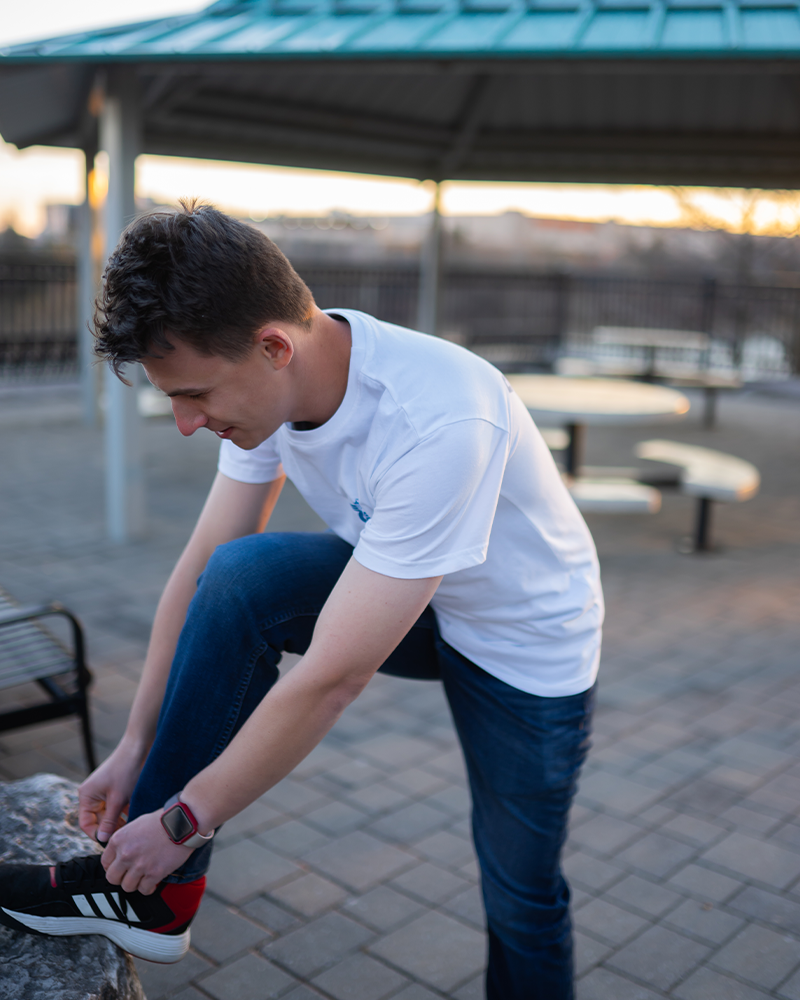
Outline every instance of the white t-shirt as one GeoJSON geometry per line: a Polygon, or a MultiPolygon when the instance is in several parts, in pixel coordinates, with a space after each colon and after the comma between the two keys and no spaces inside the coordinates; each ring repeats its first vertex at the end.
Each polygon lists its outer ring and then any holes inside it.
{"type": "Polygon", "coordinates": [[[229,478],[248,483],[269,482],[284,472],[334,533],[354,546],[354,558],[364,566],[389,577],[411,579],[444,575],[432,603],[443,639],[474,663],[516,688],[545,697],[584,692],[594,681],[598,668],[603,607],[596,554],[589,531],[563,484],[548,449],[526,409],[501,373],[476,355],[449,342],[376,320],[360,311],[327,310],[348,321],[353,335],[348,383],[341,406],[325,424],[310,430],[296,430],[288,423],[255,449],[245,450],[223,440],[218,469],[229,478]]]}

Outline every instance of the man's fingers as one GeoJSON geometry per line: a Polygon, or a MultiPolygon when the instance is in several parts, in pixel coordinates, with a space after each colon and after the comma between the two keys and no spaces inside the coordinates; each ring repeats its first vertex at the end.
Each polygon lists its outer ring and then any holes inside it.
{"type": "Polygon", "coordinates": [[[82,809],[79,813],[79,825],[82,831],[90,837],[94,839],[98,827],[97,814],[92,811],[82,809]]]}
{"type": "Polygon", "coordinates": [[[160,881],[158,870],[154,873],[143,869],[142,865],[135,862],[126,862],[111,844],[104,852],[101,861],[106,871],[106,877],[111,884],[118,885],[126,892],[138,891],[145,895],[153,894],[160,881]]]}
{"type": "Polygon", "coordinates": [[[120,886],[126,892],[138,891],[146,895],[153,893],[161,880],[180,866],[192,853],[191,849],[174,845],[170,842],[160,824],[160,812],[155,812],[138,817],[111,835],[101,859],[109,883],[120,886]]]}
{"type": "MultiPolygon", "coordinates": [[[[114,880],[109,874],[110,870],[115,862],[116,856],[116,850],[114,844],[109,844],[102,853],[101,858],[101,862],[106,872],[107,877],[115,884],[119,884],[119,880],[114,880]]],[[[120,879],[124,871],[120,870],[120,879]]]]}
{"type": "Polygon", "coordinates": [[[142,876],[140,872],[133,870],[127,870],[120,884],[122,889],[126,892],[133,892],[138,889],[140,892],[140,884],[142,880],[142,876]]]}
{"type": "Polygon", "coordinates": [[[149,895],[153,893],[159,883],[152,875],[146,874],[143,875],[139,872],[129,871],[123,879],[121,885],[125,892],[130,892],[137,891],[144,895],[149,895]]]}
{"type": "Polygon", "coordinates": [[[105,804],[103,815],[98,827],[96,835],[96,839],[102,843],[109,841],[111,837],[119,827],[120,823],[120,817],[123,810],[127,805],[127,801],[123,800],[110,794],[105,804]]]}
{"type": "Polygon", "coordinates": [[[82,785],[79,791],[79,825],[86,834],[103,843],[109,840],[120,824],[120,815],[127,806],[127,800],[111,791],[94,792],[87,790],[82,785]]]}
{"type": "Polygon", "coordinates": [[[103,811],[104,805],[103,799],[79,790],[79,826],[88,835],[93,837],[97,828],[100,814],[103,811]]]}

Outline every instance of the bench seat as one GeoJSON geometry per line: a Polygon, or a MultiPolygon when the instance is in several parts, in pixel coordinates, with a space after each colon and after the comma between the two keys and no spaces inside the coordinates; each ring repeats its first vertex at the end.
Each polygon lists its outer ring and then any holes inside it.
{"type": "Polygon", "coordinates": [[[712,502],[742,502],[750,499],[757,494],[760,486],[760,474],[754,465],[740,458],[711,449],[668,440],[656,439],[638,443],[635,450],[637,457],[676,466],[680,469],[679,490],[683,493],[698,499],[697,518],[693,546],[693,551],[707,551],[711,549],[710,536],[710,511],[712,502]]]}
{"type": "Polygon", "coordinates": [[[711,449],[667,440],[656,439],[639,443],[635,450],[637,457],[677,466],[682,469],[680,476],[680,489],[687,495],[725,502],[740,502],[748,500],[757,494],[760,484],[759,471],[750,463],[737,457],[711,449]]]}
{"type": "Polygon", "coordinates": [[[619,513],[623,514],[648,513],[657,513],[661,505],[661,494],[656,488],[622,477],[586,478],[581,477],[567,482],[568,489],[579,510],[585,513],[619,513]]]}

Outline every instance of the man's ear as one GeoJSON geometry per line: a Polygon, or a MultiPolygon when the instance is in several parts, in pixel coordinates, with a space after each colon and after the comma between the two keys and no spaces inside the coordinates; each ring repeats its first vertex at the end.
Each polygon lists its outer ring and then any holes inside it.
{"type": "Polygon", "coordinates": [[[256,335],[256,344],[259,350],[267,359],[275,371],[281,370],[289,364],[294,354],[294,346],[292,340],[284,330],[276,327],[266,327],[256,335]]]}

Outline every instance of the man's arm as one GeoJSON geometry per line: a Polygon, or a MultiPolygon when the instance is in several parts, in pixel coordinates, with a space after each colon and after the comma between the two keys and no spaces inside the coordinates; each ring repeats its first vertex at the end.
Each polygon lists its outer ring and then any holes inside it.
{"type": "Polygon", "coordinates": [[[191,536],[168,581],[158,605],[142,675],[123,737],[112,755],[80,786],[80,825],[87,834],[106,841],[117,827],[120,814],[125,808],[154,738],[158,716],[178,638],[199,576],[217,545],[262,530],[278,499],[285,477],[263,484],[240,483],[218,473],[191,536]]]}
{"type": "MultiPolygon", "coordinates": [[[[367,569],[351,558],[319,616],[310,647],[300,662],[274,685],[223,753],[189,782],[181,795],[196,817],[203,833],[225,822],[286,776],[319,742],[417,620],[438,587],[441,577],[415,580],[392,579],[367,569]]],[[[191,850],[171,844],[160,825],[160,811],[141,816],[117,832],[102,856],[109,880],[128,891],[152,892],[157,883],[186,860],[191,850]]]]}

